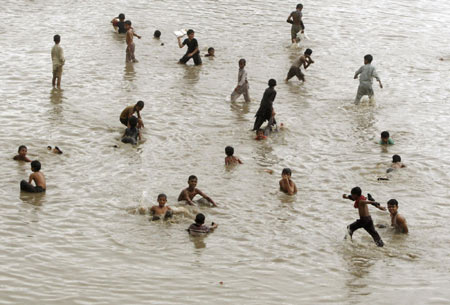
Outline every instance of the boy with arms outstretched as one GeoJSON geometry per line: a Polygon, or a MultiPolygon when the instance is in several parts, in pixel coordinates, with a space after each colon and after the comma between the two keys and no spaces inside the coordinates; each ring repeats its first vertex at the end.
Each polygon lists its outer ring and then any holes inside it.
{"type": "Polygon", "coordinates": [[[192,200],[196,195],[200,195],[201,196],[211,203],[214,207],[218,205],[208,196],[198,189],[196,188],[197,184],[197,178],[195,175],[191,175],[188,179],[188,183],[189,187],[182,190],[178,198],[178,201],[181,201],[186,200],[189,205],[195,205],[195,204],[192,200]]]}

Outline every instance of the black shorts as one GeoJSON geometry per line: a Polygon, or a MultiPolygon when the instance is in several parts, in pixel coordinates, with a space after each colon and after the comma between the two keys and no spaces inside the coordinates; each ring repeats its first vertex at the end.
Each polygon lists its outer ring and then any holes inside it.
{"type": "Polygon", "coordinates": [[[179,61],[179,63],[186,64],[192,57],[195,65],[201,65],[202,63],[201,57],[200,56],[200,52],[198,52],[191,57],[188,56],[188,53],[185,54],[179,61]]]}
{"type": "Polygon", "coordinates": [[[20,187],[22,191],[34,193],[38,193],[45,192],[45,191],[46,190],[39,186],[34,186],[26,181],[24,180],[22,180],[20,184],[20,187]]]}
{"type": "Polygon", "coordinates": [[[120,122],[126,126],[128,127],[128,118],[120,118],[120,122]]]}

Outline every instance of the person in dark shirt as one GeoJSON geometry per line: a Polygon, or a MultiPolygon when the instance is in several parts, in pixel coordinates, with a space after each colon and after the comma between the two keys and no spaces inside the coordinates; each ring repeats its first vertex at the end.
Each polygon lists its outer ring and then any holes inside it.
{"type": "Polygon", "coordinates": [[[121,141],[124,143],[128,143],[134,145],[138,144],[137,143],[138,139],[141,140],[141,135],[139,129],[136,127],[138,123],[138,119],[134,116],[133,116],[129,119],[129,123],[130,127],[126,129],[121,141]]]}
{"type": "Polygon", "coordinates": [[[273,102],[275,98],[277,93],[274,88],[276,85],[276,80],[271,78],[268,82],[269,87],[265,91],[258,110],[255,116],[255,121],[253,129],[255,131],[259,129],[263,123],[267,120],[271,125],[275,125],[276,123],[274,116],[275,114],[273,107],[273,102]]]}
{"type": "Polygon", "coordinates": [[[195,65],[201,65],[202,61],[200,56],[198,44],[197,40],[194,38],[195,32],[191,29],[190,28],[187,32],[188,38],[186,38],[182,43],[181,41],[181,37],[177,37],[179,47],[182,48],[186,45],[188,46],[187,52],[185,54],[179,61],[180,64],[185,64],[192,58],[193,58],[195,65]]]}
{"type": "Polygon", "coordinates": [[[218,224],[213,223],[209,226],[204,225],[205,219],[205,218],[204,214],[200,213],[198,214],[197,214],[195,219],[195,223],[191,224],[187,230],[191,235],[201,236],[201,235],[213,232],[218,226],[218,224]]]}
{"type": "Polygon", "coordinates": [[[128,31],[125,28],[125,16],[122,12],[118,17],[112,18],[114,19],[110,22],[112,23],[115,30],[120,34],[124,34],[128,31]]]}

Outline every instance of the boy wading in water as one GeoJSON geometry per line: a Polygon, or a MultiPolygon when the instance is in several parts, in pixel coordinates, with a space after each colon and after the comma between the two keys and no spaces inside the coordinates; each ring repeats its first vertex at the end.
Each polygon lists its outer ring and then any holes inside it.
{"type": "Polygon", "coordinates": [[[379,209],[384,211],[387,209],[381,206],[378,202],[372,201],[368,201],[362,194],[361,188],[355,186],[351,191],[351,195],[349,196],[344,194],[343,197],[345,199],[354,200],[354,208],[357,208],[359,213],[360,218],[353,223],[347,226],[347,230],[350,237],[351,238],[354,232],[358,229],[363,228],[371,235],[375,242],[377,246],[381,247],[385,246],[379,235],[375,229],[372,218],[371,218],[368,207],[369,204],[374,206],[379,209]]]}
{"type": "Polygon", "coordinates": [[[303,5],[301,4],[297,4],[296,9],[296,10],[292,12],[289,16],[287,20],[288,23],[292,24],[291,31],[291,37],[292,43],[296,43],[297,41],[297,35],[301,30],[301,33],[304,33],[304,29],[305,29],[302,19],[302,13],[303,5]]]}
{"type": "Polygon", "coordinates": [[[305,70],[314,62],[311,58],[312,50],[310,49],[306,49],[303,55],[293,63],[287,75],[286,82],[290,79],[295,76],[300,80],[304,82],[305,82],[304,74],[301,71],[300,66],[301,68],[302,64],[305,70]]]}
{"type": "Polygon", "coordinates": [[[239,62],[238,83],[231,95],[231,102],[235,102],[240,96],[243,93],[245,102],[250,102],[249,92],[248,91],[249,87],[247,79],[247,72],[245,71],[246,61],[245,59],[240,59],[239,62]]]}
{"type": "Polygon", "coordinates": [[[370,100],[372,100],[374,93],[372,86],[373,78],[375,78],[379,82],[380,88],[384,88],[374,66],[370,65],[373,59],[372,55],[368,54],[364,56],[364,65],[362,66],[355,72],[354,79],[357,79],[359,74],[359,79],[360,83],[354,103],[357,105],[359,104],[361,99],[364,95],[368,95],[370,100]]]}
{"type": "Polygon", "coordinates": [[[144,102],[142,101],[138,101],[135,105],[129,106],[128,106],[121,112],[120,117],[120,122],[124,125],[128,127],[130,127],[129,120],[133,115],[135,112],[137,115],[138,121],[137,128],[141,128],[145,126],[144,125],[140,113],[144,107],[144,102]]]}
{"type": "Polygon", "coordinates": [[[126,22],[125,20],[126,38],[127,47],[126,50],[126,62],[138,62],[136,59],[134,54],[135,50],[135,45],[133,41],[134,36],[136,36],[139,40],[142,37],[136,34],[131,26],[131,21],[127,20],[126,22]]]}
{"type": "Polygon", "coordinates": [[[258,110],[255,116],[255,121],[253,129],[256,132],[266,120],[269,121],[269,125],[271,124],[275,125],[276,123],[274,116],[275,115],[273,107],[273,102],[275,98],[277,93],[275,89],[276,83],[276,79],[270,79],[268,82],[268,87],[265,91],[258,110]]]}
{"type": "Polygon", "coordinates": [[[20,186],[21,190],[27,192],[36,193],[45,192],[46,190],[46,180],[44,174],[40,171],[41,167],[41,163],[36,160],[31,162],[31,170],[34,172],[29,176],[29,180],[28,182],[24,180],[21,181],[20,186]],[[34,181],[36,185],[37,186],[33,186],[30,182],[34,181]]]}
{"type": "Polygon", "coordinates": [[[63,51],[59,44],[61,39],[59,35],[54,35],[54,40],[55,44],[52,49],[51,52],[53,71],[52,85],[54,88],[56,84],[58,89],[61,89],[61,79],[63,70],[63,66],[65,62],[63,51]]]}
{"type": "Polygon", "coordinates": [[[192,58],[193,58],[195,65],[201,65],[202,61],[200,55],[198,44],[197,40],[194,38],[195,32],[191,29],[190,28],[187,32],[188,38],[186,38],[182,43],[181,41],[181,37],[177,37],[179,47],[182,48],[186,45],[188,46],[187,52],[185,54],[179,61],[180,64],[185,64],[192,58]]]}

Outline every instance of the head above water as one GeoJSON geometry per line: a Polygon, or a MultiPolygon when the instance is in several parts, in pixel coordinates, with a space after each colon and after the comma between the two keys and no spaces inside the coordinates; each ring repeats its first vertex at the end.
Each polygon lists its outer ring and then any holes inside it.
{"type": "Polygon", "coordinates": [[[160,38],[161,34],[161,31],[157,30],[156,29],[153,36],[156,38],[160,38]]]}
{"type": "Polygon", "coordinates": [[[135,106],[136,109],[138,110],[142,110],[144,107],[144,102],[142,101],[138,101],[135,106]]]}
{"type": "Polygon", "coordinates": [[[167,196],[163,193],[162,193],[158,195],[157,200],[160,207],[164,207],[164,206],[167,202],[167,196]]]}
{"type": "Polygon", "coordinates": [[[214,55],[215,51],[216,50],[212,47],[209,47],[207,51],[209,53],[207,54],[214,55]]]}
{"type": "Polygon", "coordinates": [[[277,84],[275,79],[270,79],[268,82],[268,86],[271,87],[275,87],[277,84]]]}
{"type": "Polygon", "coordinates": [[[303,8],[303,4],[299,4],[301,3],[297,4],[296,9],[298,10],[302,10],[303,8]]]}
{"type": "Polygon", "coordinates": [[[204,224],[205,220],[205,215],[201,213],[199,213],[198,215],[197,213],[195,220],[196,224],[200,225],[204,224]]]}
{"type": "Polygon", "coordinates": [[[194,30],[190,29],[187,31],[187,36],[190,38],[194,36],[195,33],[194,30]]]}
{"type": "Polygon", "coordinates": [[[381,134],[381,139],[387,139],[385,140],[389,139],[390,135],[388,131],[383,131],[381,134]]]}
{"type": "Polygon", "coordinates": [[[390,199],[387,203],[388,206],[398,206],[398,201],[395,199],[390,199]]]}
{"type": "Polygon", "coordinates": [[[134,116],[131,116],[128,121],[130,125],[131,128],[136,128],[136,127],[138,123],[138,118],[134,116]]]}
{"type": "Polygon", "coordinates": [[[353,196],[361,197],[360,196],[362,195],[362,191],[360,187],[354,187],[353,189],[352,187],[351,194],[353,196]]]}
{"type": "Polygon", "coordinates": [[[364,63],[366,64],[370,64],[372,62],[373,58],[373,56],[369,54],[368,54],[364,56],[364,63]]]}
{"type": "Polygon", "coordinates": [[[41,168],[41,163],[37,160],[35,160],[31,162],[31,170],[34,172],[38,172],[41,168]]]}
{"type": "Polygon", "coordinates": [[[23,154],[24,151],[26,155],[27,150],[27,147],[24,145],[20,145],[18,149],[18,153],[21,154],[21,150],[23,154]]]}
{"type": "Polygon", "coordinates": [[[392,160],[393,163],[401,162],[401,157],[398,155],[393,155],[392,160]]]}
{"type": "Polygon", "coordinates": [[[122,13],[121,12],[118,16],[118,17],[120,21],[124,21],[125,19],[125,15],[122,13]]]}
{"type": "Polygon", "coordinates": [[[125,23],[125,28],[128,29],[130,28],[132,24],[130,20],[126,20],[125,23]]]}
{"type": "Polygon", "coordinates": [[[305,50],[304,54],[310,56],[312,54],[312,50],[308,48],[308,49],[305,50]]]}
{"type": "Polygon", "coordinates": [[[59,44],[61,40],[61,39],[60,35],[56,34],[57,35],[54,35],[53,39],[56,44],[59,44]]]}
{"type": "Polygon", "coordinates": [[[284,168],[282,171],[282,176],[285,175],[291,176],[292,174],[292,173],[290,168],[284,168]]]}
{"type": "Polygon", "coordinates": [[[228,146],[225,148],[225,152],[227,156],[233,156],[234,152],[234,148],[232,146],[228,146]]]}
{"type": "Polygon", "coordinates": [[[260,128],[256,131],[257,136],[264,136],[264,130],[260,128]]]}

